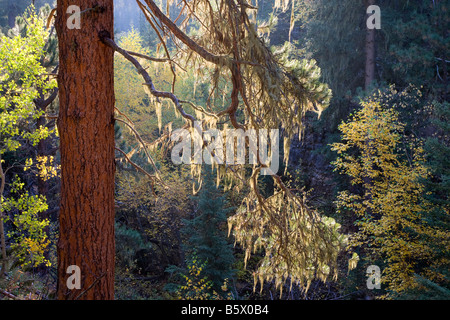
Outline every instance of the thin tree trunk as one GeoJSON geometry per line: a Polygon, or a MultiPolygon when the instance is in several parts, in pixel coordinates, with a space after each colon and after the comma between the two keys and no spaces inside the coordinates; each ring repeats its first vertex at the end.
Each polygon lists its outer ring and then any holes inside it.
{"type": "MultiPolygon", "coordinates": [[[[365,50],[366,54],[365,73],[365,90],[368,90],[370,86],[375,79],[375,29],[371,29],[367,28],[366,31],[365,50]]],[[[371,5],[375,4],[375,0],[366,0],[366,8],[371,5]]],[[[365,17],[368,18],[369,14],[365,17]]]]}
{"type": "MultiPolygon", "coordinates": [[[[444,100],[447,101],[448,101],[449,96],[448,95],[448,78],[447,55],[445,50],[443,50],[442,62],[443,64],[443,72],[444,90],[444,100]]],[[[448,31],[446,28],[444,31],[444,39],[447,39],[448,37],[448,31]]]]}
{"type": "MultiPolygon", "coordinates": [[[[34,99],[34,103],[37,110],[44,113],[37,119],[36,126],[38,128],[43,127],[47,125],[45,114],[48,106],[55,100],[58,95],[58,88],[54,89],[47,99],[45,99],[45,95],[43,92],[42,88],[38,88],[39,94],[38,98],[34,99]]],[[[48,187],[48,183],[45,178],[38,174],[37,182],[38,194],[46,197],[47,205],[49,200],[48,197],[49,192],[48,187]]],[[[49,155],[48,145],[51,139],[47,138],[45,139],[39,140],[37,150],[37,157],[45,157],[49,155]]],[[[40,218],[43,220],[50,218],[49,211],[50,210],[46,210],[40,213],[40,218]]],[[[44,231],[48,238],[50,238],[50,226],[45,226],[44,231]]],[[[43,264],[39,268],[39,272],[46,272],[49,270],[43,264]]],[[[49,251],[44,251],[44,257],[49,261],[49,251]]],[[[58,69],[59,65],[57,65],[51,73],[56,73],[58,69]]],[[[44,57],[41,57],[41,65],[44,65],[44,57]]],[[[47,77],[46,81],[49,81],[49,77],[47,77]]]]}
{"type": "MultiPolygon", "coordinates": [[[[38,194],[44,196],[48,199],[48,184],[44,177],[42,177],[39,175],[37,179],[38,194]]],[[[38,142],[37,151],[37,157],[44,157],[48,155],[48,150],[47,146],[49,142],[49,138],[43,139],[38,142]]],[[[46,120],[45,116],[40,116],[37,120],[36,124],[37,128],[46,126],[46,120]]],[[[47,210],[43,211],[40,216],[43,220],[48,218],[47,210]]],[[[45,231],[49,236],[49,229],[47,226],[45,231]]],[[[45,109],[40,109],[45,112],[45,109]]],[[[36,106],[39,108],[39,105],[36,106]]]]}
{"type": "Polygon", "coordinates": [[[2,262],[1,266],[0,275],[1,277],[6,271],[7,273],[7,261],[6,244],[4,227],[3,218],[2,202],[4,189],[5,187],[5,173],[4,173],[1,161],[1,153],[0,156],[0,180],[1,178],[0,187],[0,241],[2,257],[2,262]]]}
{"type": "Polygon", "coordinates": [[[16,12],[17,8],[17,5],[13,2],[16,2],[13,0],[9,0],[7,6],[8,4],[8,24],[10,28],[13,28],[15,25],[15,19],[18,12],[16,12]]]}
{"type": "Polygon", "coordinates": [[[58,299],[90,299],[108,300],[114,298],[114,175],[115,171],[114,154],[114,88],[113,59],[114,51],[99,40],[99,33],[113,37],[113,0],[57,0],[56,30],[58,35],[60,68],[58,76],[60,107],[58,126],[60,138],[61,166],[61,192],[59,226],[58,259],[58,299]],[[81,29],[69,29],[66,23],[70,15],[66,13],[69,5],[78,5],[82,11],[81,20],[81,29]],[[81,271],[81,289],[68,289],[67,280],[72,274],[67,274],[67,268],[72,265],[78,266],[81,271]]]}
{"type": "MultiPolygon", "coordinates": [[[[365,74],[365,91],[369,90],[370,86],[375,79],[375,29],[370,29],[366,27],[366,32],[365,49],[366,53],[365,74]]],[[[373,184],[373,182],[366,170],[365,174],[363,179],[365,188],[365,201],[372,202],[372,196],[369,192],[373,184]]],[[[368,154],[367,159],[371,159],[372,157],[370,141],[368,137],[365,142],[367,149],[368,154]]],[[[375,3],[375,0],[366,0],[366,9],[375,3]]],[[[366,208],[368,214],[371,215],[373,211],[369,208],[366,208]]],[[[366,19],[370,16],[367,14],[366,19]]]]}

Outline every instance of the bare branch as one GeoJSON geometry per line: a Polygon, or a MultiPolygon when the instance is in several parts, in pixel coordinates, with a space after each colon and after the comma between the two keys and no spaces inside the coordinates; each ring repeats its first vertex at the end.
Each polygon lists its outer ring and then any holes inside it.
{"type": "Polygon", "coordinates": [[[133,57],[125,50],[119,47],[112,39],[105,37],[101,37],[101,41],[113,49],[121,54],[134,65],[145,81],[144,85],[148,87],[149,90],[152,95],[158,98],[166,98],[171,100],[175,105],[177,109],[184,118],[188,120],[194,125],[195,119],[192,115],[187,114],[183,108],[179,100],[173,93],[169,92],[157,91],[153,83],[152,79],[147,72],[137,60],[133,57]]]}
{"type": "Polygon", "coordinates": [[[105,273],[103,273],[100,277],[96,278],[94,282],[86,289],[80,293],[80,294],[75,297],[75,300],[77,300],[87,292],[97,283],[107,274],[105,273]]]}
{"type": "Polygon", "coordinates": [[[146,146],[140,135],[133,126],[133,125],[121,119],[116,118],[115,120],[123,123],[129,127],[135,135],[138,140],[140,144],[143,148],[146,155],[152,165],[154,169],[156,174],[155,177],[157,179],[163,184],[162,180],[160,177],[159,172],[153,159],[146,148],[146,146]]]}
{"type": "Polygon", "coordinates": [[[157,176],[152,175],[145,170],[141,167],[131,160],[125,152],[119,148],[115,147],[115,150],[119,151],[125,158],[127,161],[129,163],[138,171],[142,173],[147,176],[151,180],[152,184],[152,190],[153,188],[153,182],[156,177],[157,176]]]}
{"type": "MultiPolygon", "coordinates": [[[[170,54],[168,50],[165,42],[159,31],[156,27],[152,21],[151,17],[154,18],[151,14],[142,4],[139,0],[137,2],[142,11],[143,11],[144,15],[156,33],[160,41],[163,46],[167,56],[169,60],[172,61],[170,57],[170,54]]],[[[172,62],[171,63],[171,71],[173,75],[172,90],[173,93],[175,89],[176,75],[176,74],[173,67],[172,62]]]]}
{"type": "Polygon", "coordinates": [[[0,289],[0,294],[1,294],[11,299],[16,300],[24,300],[20,298],[2,289],[0,289]]]}
{"type": "Polygon", "coordinates": [[[155,58],[142,54],[131,51],[127,51],[129,54],[134,56],[148,60],[155,62],[168,62],[172,61],[171,59],[167,58],[155,58]]]}

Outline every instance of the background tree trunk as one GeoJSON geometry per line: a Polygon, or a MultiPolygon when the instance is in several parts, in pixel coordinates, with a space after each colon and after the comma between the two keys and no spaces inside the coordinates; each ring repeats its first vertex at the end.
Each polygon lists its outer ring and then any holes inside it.
{"type": "Polygon", "coordinates": [[[109,37],[113,38],[113,0],[57,0],[56,28],[58,35],[60,68],[58,77],[60,105],[58,124],[60,139],[61,165],[61,192],[58,252],[58,299],[114,299],[114,176],[115,172],[114,153],[114,113],[113,50],[102,43],[99,39],[99,33],[109,33],[109,37]],[[81,29],[69,29],[66,22],[70,15],[66,13],[69,5],[78,5],[83,12],[81,16],[81,29]],[[81,270],[81,289],[69,290],[66,283],[71,274],[67,274],[67,268],[72,265],[77,265],[81,270]],[[100,10],[86,10],[97,6],[100,10]]]}
{"type": "Polygon", "coordinates": [[[7,259],[6,246],[5,233],[3,219],[2,201],[5,185],[5,181],[6,177],[2,166],[2,158],[0,153],[0,237],[1,255],[0,276],[7,272],[7,259]]]}
{"type": "MultiPolygon", "coordinates": [[[[365,74],[365,90],[368,90],[370,85],[375,79],[375,29],[366,28],[366,35],[365,48],[366,53],[365,74]]],[[[366,0],[366,9],[371,5],[375,5],[375,0],[366,0]]],[[[366,19],[371,15],[367,14],[366,19]]]]}
{"type": "Polygon", "coordinates": [[[17,10],[17,5],[14,0],[8,0],[8,11],[7,9],[8,15],[8,24],[10,28],[13,28],[15,25],[15,18],[18,13],[17,10]]]}

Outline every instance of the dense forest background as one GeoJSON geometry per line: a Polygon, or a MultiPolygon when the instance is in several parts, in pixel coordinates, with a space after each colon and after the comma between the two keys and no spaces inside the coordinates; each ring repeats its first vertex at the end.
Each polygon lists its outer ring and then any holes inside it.
{"type": "MultiPolygon", "coordinates": [[[[150,99],[134,66],[117,54],[115,58],[115,86],[116,106],[134,125],[133,131],[120,122],[116,122],[116,146],[132,160],[133,166],[117,153],[116,174],[116,251],[115,298],[120,299],[444,299],[450,298],[449,123],[450,111],[448,99],[450,6],[447,1],[376,1],[381,10],[381,29],[375,30],[373,82],[365,83],[367,59],[366,1],[297,0],[284,8],[276,6],[276,0],[260,1],[256,21],[262,36],[274,52],[290,51],[290,58],[304,61],[305,66],[320,67],[320,80],[330,88],[329,105],[318,117],[314,112],[305,113],[302,134],[283,148],[290,148],[289,163],[279,169],[286,184],[295,192],[304,193],[307,205],[338,223],[340,233],[348,236],[348,242],[338,258],[337,277],[311,280],[307,288],[284,283],[282,292],[275,280],[255,284],[254,274],[265,259],[263,247],[244,264],[245,252],[228,231],[227,220],[239,210],[245,191],[238,193],[216,185],[215,173],[204,165],[202,187],[197,193],[190,167],[173,165],[167,144],[155,142],[170,128],[181,128],[184,122],[169,105],[156,103],[150,99]],[[168,189],[150,185],[143,170],[152,170],[144,152],[135,152],[140,142],[147,145],[168,189]],[[368,266],[378,266],[381,271],[381,288],[368,288],[368,266]]],[[[55,35],[44,28],[54,1],[0,0],[0,90],[2,94],[0,109],[0,177],[2,181],[0,213],[2,218],[2,264],[0,274],[0,298],[54,299],[56,287],[56,249],[58,233],[59,173],[58,135],[55,125],[58,109],[58,98],[46,105],[43,93],[55,93],[53,74],[57,72],[57,45],[55,35]],[[11,112],[7,86],[12,78],[34,73],[48,75],[42,83],[42,76],[18,81],[20,95],[36,90],[23,114],[11,112]],[[34,39],[39,36],[28,19],[33,11],[42,22],[37,26],[46,31],[44,43],[34,39]],[[6,45],[21,36],[25,41],[6,45]],[[36,46],[26,55],[26,46],[36,46]],[[14,129],[28,134],[14,135],[14,129]],[[32,1],[36,8],[27,10],[32,1]]],[[[148,23],[135,1],[115,0],[115,41],[125,49],[156,57],[164,56],[158,34],[148,23]]],[[[213,109],[228,103],[229,84],[222,83],[222,96],[209,96],[214,70],[196,70],[186,65],[176,84],[176,92],[185,99],[213,109]]],[[[169,91],[172,84],[171,65],[142,60],[157,87],[169,91]]],[[[264,177],[260,182],[267,195],[273,191],[273,181],[264,177]]],[[[170,18],[177,19],[181,6],[171,5],[170,18]]],[[[176,45],[167,38],[167,49],[170,53],[176,45]]],[[[195,35],[198,26],[191,24],[190,34],[195,35]]]]}

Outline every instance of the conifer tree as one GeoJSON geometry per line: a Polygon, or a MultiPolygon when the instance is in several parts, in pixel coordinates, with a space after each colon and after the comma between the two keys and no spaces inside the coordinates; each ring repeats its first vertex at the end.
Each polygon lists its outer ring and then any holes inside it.
{"type": "Polygon", "coordinates": [[[227,242],[226,226],[227,214],[230,210],[226,195],[221,190],[217,189],[210,173],[203,182],[204,185],[198,196],[198,207],[195,216],[192,220],[187,221],[182,232],[189,236],[187,247],[189,257],[195,254],[198,259],[206,264],[203,272],[213,284],[212,288],[219,292],[226,279],[230,279],[233,275],[232,266],[234,261],[232,245],[227,242]]]}
{"type": "Polygon", "coordinates": [[[58,249],[58,299],[100,299],[109,300],[114,298],[114,186],[115,163],[114,118],[114,52],[98,40],[100,35],[113,35],[113,0],[94,1],[90,0],[78,1],[77,5],[83,10],[93,11],[83,15],[80,29],[70,29],[67,23],[67,13],[69,6],[74,5],[72,1],[58,0],[55,20],[59,49],[59,60],[58,85],[60,107],[58,121],[58,131],[60,138],[61,170],[61,189],[58,249]],[[80,286],[71,289],[67,284],[69,266],[77,266],[80,271],[80,286]]]}
{"type": "Polygon", "coordinates": [[[304,48],[306,57],[315,59],[321,69],[323,81],[329,85],[333,92],[333,97],[341,97],[349,91],[364,85],[364,76],[365,56],[364,52],[365,38],[365,12],[364,1],[344,0],[337,3],[325,0],[313,1],[301,0],[298,5],[297,18],[300,22],[298,24],[302,31],[302,37],[299,45],[304,48]]]}
{"type": "Polygon", "coordinates": [[[437,128],[437,134],[433,137],[428,138],[425,147],[425,149],[428,153],[429,162],[428,163],[434,178],[428,181],[427,185],[432,192],[430,200],[448,211],[450,206],[450,201],[449,197],[450,191],[450,162],[448,156],[450,154],[449,137],[448,135],[450,131],[450,105],[447,101],[443,103],[437,103],[435,107],[435,118],[434,123],[437,128]]]}
{"type": "Polygon", "coordinates": [[[382,6],[382,26],[380,33],[378,60],[383,78],[388,82],[396,84],[403,87],[412,84],[425,87],[435,93],[448,91],[448,60],[449,42],[448,32],[450,25],[449,5],[447,1],[439,1],[401,0],[389,3],[384,2],[382,6]]]}
{"type": "MultiPolygon", "coordinates": [[[[146,91],[153,98],[171,101],[193,135],[204,127],[217,127],[224,118],[235,130],[281,128],[283,133],[284,161],[288,163],[290,144],[293,138],[301,133],[305,113],[309,110],[320,114],[328,105],[331,95],[329,88],[320,81],[320,71],[314,62],[294,59],[289,45],[273,52],[269,49],[259,29],[255,28],[254,19],[258,9],[248,1],[192,1],[182,9],[181,14],[186,14],[185,22],[191,20],[199,28],[190,36],[187,22],[179,26],[169,18],[169,8],[172,1],[163,9],[152,0],[137,1],[148,22],[153,26],[155,20],[165,31],[160,37],[162,54],[170,62],[173,74],[171,91],[160,91],[150,75],[134,56],[138,55],[118,46],[111,37],[102,36],[101,41],[122,55],[134,65],[143,78],[146,91]],[[182,99],[176,89],[176,67],[180,62],[194,68],[196,76],[204,76],[205,67],[214,67],[214,72],[211,77],[210,96],[221,94],[220,82],[233,85],[227,99],[227,103],[219,112],[210,112],[208,105],[200,106],[193,102],[182,99]],[[166,34],[177,43],[177,52],[173,54],[167,50],[168,44],[166,34]],[[194,110],[195,116],[188,113],[194,110]],[[201,125],[195,120],[202,120],[201,125]]],[[[229,231],[233,230],[237,242],[244,246],[246,260],[267,241],[271,244],[264,247],[266,256],[273,258],[273,262],[262,265],[255,278],[261,282],[275,280],[278,289],[289,278],[300,285],[308,283],[315,276],[323,280],[336,271],[336,260],[338,252],[342,249],[342,239],[329,219],[323,218],[315,211],[308,208],[302,198],[287,188],[280,176],[275,173],[271,176],[275,186],[273,196],[262,195],[258,187],[258,179],[261,174],[271,174],[269,169],[259,156],[252,172],[240,164],[231,165],[217,164],[217,179],[231,182],[226,186],[240,191],[249,186],[247,195],[242,201],[241,209],[229,221],[229,231]]],[[[200,178],[201,166],[191,165],[193,176],[200,178]]],[[[275,2],[276,6],[286,7],[289,0],[275,2]]]]}

